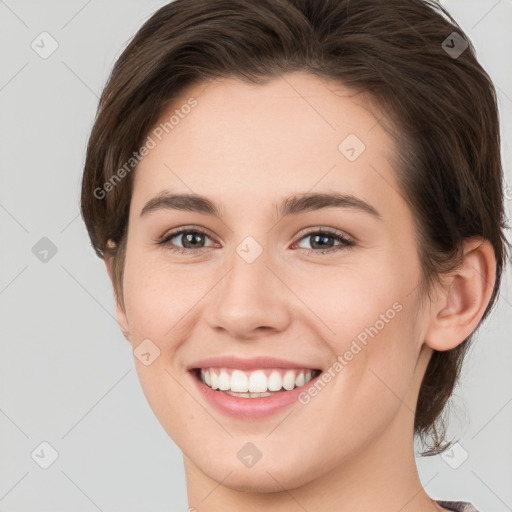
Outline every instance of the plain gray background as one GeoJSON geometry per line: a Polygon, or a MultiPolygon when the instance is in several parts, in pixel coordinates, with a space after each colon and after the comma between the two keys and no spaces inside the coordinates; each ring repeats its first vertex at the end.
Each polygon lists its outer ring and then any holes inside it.
{"type": "MultiPolygon", "coordinates": [[[[144,397],[135,370],[132,353],[117,324],[111,288],[103,263],[93,252],[78,210],[80,182],[87,139],[94,119],[98,97],[116,58],[143,22],[166,1],[120,0],[94,0],[42,1],[0,0],[0,47],[2,52],[0,82],[1,129],[0,140],[1,161],[0,214],[1,231],[0,276],[1,345],[0,364],[0,512],[121,511],[185,511],[187,507],[181,452],[158,423],[144,397]],[[51,462],[51,449],[41,443],[48,442],[59,455],[46,470],[40,466],[51,462]],[[44,59],[39,53],[50,50],[57,43],[57,49],[44,59]],[[41,261],[44,248],[48,250],[45,261],[41,261]]],[[[512,511],[512,343],[512,298],[510,272],[508,267],[497,308],[480,330],[452,407],[450,431],[461,443],[443,457],[418,459],[420,476],[428,493],[435,499],[461,499],[472,502],[482,512],[512,511]]],[[[501,112],[504,165],[507,177],[507,212],[512,204],[511,150],[512,122],[512,0],[443,1],[475,45],[477,56],[496,84],[501,112]]]]}

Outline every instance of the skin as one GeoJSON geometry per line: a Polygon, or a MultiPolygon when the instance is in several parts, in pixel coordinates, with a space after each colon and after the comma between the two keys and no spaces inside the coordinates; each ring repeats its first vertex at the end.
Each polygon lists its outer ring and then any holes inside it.
{"type": "MultiPolygon", "coordinates": [[[[415,464],[413,445],[414,412],[420,384],[433,348],[446,351],[462,342],[477,326],[491,294],[495,273],[493,248],[484,240],[467,240],[463,264],[432,290],[432,302],[419,289],[422,277],[414,234],[414,216],[399,191],[390,156],[399,149],[377,121],[381,114],[343,86],[298,71],[256,87],[231,78],[197,84],[184,91],[163,119],[193,95],[199,103],[141,162],[136,171],[130,210],[124,281],[124,306],[117,304],[118,323],[134,349],[147,337],[160,349],[160,356],[149,367],[134,359],[145,395],[162,426],[183,451],[189,506],[201,511],[263,510],[265,506],[274,511],[442,511],[422,488],[415,464]],[[195,387],[185,366],[200,358],[221,355],[248,357],[270,355],[327,370],[363,329],[373,325],[396,302],[403,308],[307,405],[296,403],[269,417],[251,421],[228,416],[210,407],[195,387]],[[381,218],[353,208],[327,208],[279,218],[275,205],[292,193],[334,191],[353,195],[373,205],[381,218]],[[197,212],[162,210],[139,216],[145,203],[162,191],[203,194],[217,203],[223,214],[221,219],[197,212]],[[190,249],[190,255],[176,253],[154,241],[174,229],[191,225],[206,229],[212,235],[200,240],[207,249],[190,249]],[[357,241],[353,247],[339,246],[335,239],[326,240],[339,249],[327,254],[306,254],[315,250],[311,236],[300,235],[307,228],[310,235],[322,227],[342,231],[357,241]],[[367,149],[352,163],[337,148],[350,132],[363,141],[367,149]],[[236,247],[249,235],[265,250],[250,265],[236,253],[236,247]],[[249,469],[235,455],[249,441],[261,451],[263,457],[249,469]]],[[[180,235],[172,241],[181,248],[185,242],[180,235]]],[[[112,279],[111,260],[105,262],[112,279]]]]}

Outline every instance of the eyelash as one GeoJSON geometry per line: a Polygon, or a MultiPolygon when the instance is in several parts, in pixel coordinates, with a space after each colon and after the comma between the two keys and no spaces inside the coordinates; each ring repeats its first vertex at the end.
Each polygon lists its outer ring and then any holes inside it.
{"type": "MultiPolygon", "coordinates": [[[[334,238],[341,243],[328,249],[303,249],[308,254],[325,254],[337,252],[338,250],[350,248],[357,243],[345,236],[340,232],[324,228],[320,228],[302,234],[298,241],[313,235],[318,235],[329,236],[334,238]]],[[[156,243],[167,248],[173,252],[181,254],[200,253],[203,249],[207,249],[209,247],[204,247],[196,249],[182,248],[170,243],[170,240],[175,237],[184,234],[191,233],[203,235],[210,238],[209,234],[201,228],[190,228],[180,229],[170,233],[161,238],[156,240],[156,243]]]]}

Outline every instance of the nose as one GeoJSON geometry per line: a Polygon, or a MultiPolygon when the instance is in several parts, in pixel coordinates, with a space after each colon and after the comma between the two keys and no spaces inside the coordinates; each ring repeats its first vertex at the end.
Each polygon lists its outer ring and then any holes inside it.
{"type": "Polygon", "coordinates": [[[218,284],[210,305],[208,318],[211,329],[227,331],[231,337],[241,340],[249,340],[285,330],[291,321],[292,294],[284,283],[286,276],[280,276],[280,271],[275,269],[265,251],[254,261],[250,263],[235,252],[231,261],[232,265],[227,273],[218,284]]]}

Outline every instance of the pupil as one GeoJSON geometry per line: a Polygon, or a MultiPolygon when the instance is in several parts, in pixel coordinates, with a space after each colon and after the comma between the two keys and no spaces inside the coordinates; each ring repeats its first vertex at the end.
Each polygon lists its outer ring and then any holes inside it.
{"type": "Polygon", "coordinates": [[[185,248],[188,243],[192,243],[192,247],[194,247],[198,245],[193,241],[195,238],[199,238],[203,236],[201,235],[196,233],[194,234],[186,234],[185,238],[186,240],[185,248]]]}
{"type": "MultiPolygon", "coordinates": [[[[330,235],[315,235],[313,236],[314,242],[312,245],[314,247],[317,242],[318,239],[323,239],[330,238],[330,235]]],[[[331,246],[333,245],[331,244],[325,244],[319,243],[320,247],[331,246]]]]}

